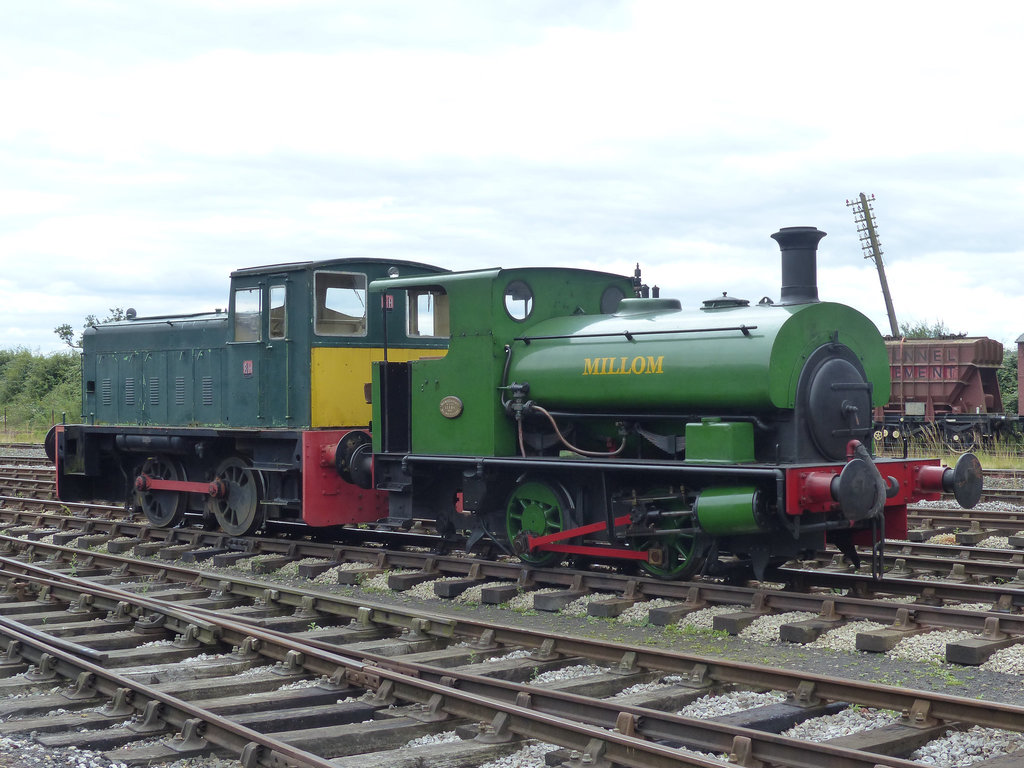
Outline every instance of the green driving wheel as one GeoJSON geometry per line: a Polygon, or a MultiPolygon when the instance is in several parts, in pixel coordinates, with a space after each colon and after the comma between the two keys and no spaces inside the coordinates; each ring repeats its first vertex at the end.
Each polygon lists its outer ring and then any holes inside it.
{"type": "Polygon", "coordinates": [[[571,508],[568,496],[561,487],[541,480],[524,480],[512,491],[506,506],[506,527],[508,538],[522,561],[536,565],[546,565],[560,560],[564,555],[556,552],[530,552],[525,550],[526,536],[536,537],[559,532],[566,529],[567,513],[571,508]]]}
{"type": "Polygon", "coordinates": [[[691,523],[690,519],[667,518],[654,527],[657,534],[641,540],[640,549],[644,551],[660,550],[660,560],[640,561],[641,568],[654,577],[667,580],[677,580],[690,578],[704,563],[704,549],[701,545],[697,534],[689,527],[691,523]],[[687,529],[674,533],[670,532],[679,529],[685,525],[687,529]]]}

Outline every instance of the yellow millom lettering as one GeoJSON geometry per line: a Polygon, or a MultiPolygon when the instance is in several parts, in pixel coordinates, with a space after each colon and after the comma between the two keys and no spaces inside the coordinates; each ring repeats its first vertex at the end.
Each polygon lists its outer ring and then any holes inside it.
{"type": "Polygon", "coordinates": [[[637,356],[632,359],[625,357],[584,358],[584,362],[582,375],[629,375],[662,374],[664,356],[637,356]]]}

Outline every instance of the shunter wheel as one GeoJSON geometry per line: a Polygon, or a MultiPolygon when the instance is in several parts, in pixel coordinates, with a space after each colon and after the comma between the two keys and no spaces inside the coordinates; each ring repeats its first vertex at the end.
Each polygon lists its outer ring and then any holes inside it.
{"type": "Polygon", "coordinates": [[[703,565],[705,552],[692,528],[692,521],[686,518],[684,523],[678,518],[669,518],[655,526],[658,535],[641,540],[639,548],[645,551],[661,548],[661,562],[640,562],[641,569],[658,579],[676,580],[689,578],[703,565]],[[678,533],[670,533],[685,525],[687,529],[678,533]]]}
{"type": "MultiPolygon", "coordinates": [[[[186,494],[178,491],[145,489],[135,491],[135,500],[147,518],[154,526],[162,528],[176,527],[183,522],[187,503],[186,494]]],[[[184,468],[176,461],[164,455],[147,458],[142,467],[141,474],[156,479],[177,481],[185,479],[184,468]]]]}
{"type": "Polygon", "coordinates": [[[253,470],[239,457],[229,457],[220,463],[216,471],[215,480],[223,484],[223,493],[216,497],[211,497],[207,502],[207,512],[213,514],[221,530],[231,535],[240,536],[247,535],[261,529],[265,522],[264,510],[261,503],[263,498],[263,484],[259,473],[253,470]]]}
{"type": "Polygon", "coordinates": [[[522,561],[536,565],[546,565],[559,561],[565,555],[555,552],[529,552],[525,550],[525,540],[527,535],[535,537],[559,532],[565,529],[571,505],[568,495],[561,486],[544,481],[527,479],[519,484],[511,493],[506,506],[506,526],[508,538],[522,561]]]}

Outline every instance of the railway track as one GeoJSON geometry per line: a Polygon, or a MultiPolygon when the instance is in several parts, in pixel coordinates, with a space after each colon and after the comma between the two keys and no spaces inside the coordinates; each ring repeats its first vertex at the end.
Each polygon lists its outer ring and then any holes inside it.
{"type": "MultiPolygon", "coordinates": [[[[290,567],[298,578],[315,579],[333,570],[335,583],[354,585],[388,573],[387,586],[400,592],[428,586],[432,591],[423,596],[454,599],[471,590],[478,592],[477,603],[499,605],[524,592],[536,595],[532,608],[551,612],[580,600],[591,617],[613,618],[650,600],[663,601],[650,617],[654,624],[666,625],[707,606],[732,607],[738,615],[717,620],[716,628],[737,633],[761,616],[791,612],[808,614],[795,622],[816,619],[811,629],[781,630],[780,637],[799,636],[808,641],[838,623],[865,620],[903,629],[893,637],[909,636],[905,630],[952,629],[992,637],[969,653],[953,648],[944,658],[966,664],[982,664],[990,655],[1024,637],[1024,621],[1018,615],[1024,603],[1024,553],[908,543],[887,555],[888,575],[880,581],[839,561],[838,554],[823,553],[819,560],[796,563],[779,570],[777,576],[791,588],[720,583],[715,581],[677,582],[635,577],[597,568],[577,571],[526,568],[518,561],[440,555],[421,546],[432,538],[428,535],[411,533],[408,550],[269,537],[238,538],[196,528],[171,530],[153,529],[139,521],[87,519],[41,511],[9,510],[1,499],[0,518],[11,545],[34,556],[35,541],[71,545],[97,553],[123,554],[216,567],[244,568],[257,576],[290,567]],[[911,610],[906,607],[907,598],[918,602],[911,610]]],[[[15,499],[19,506],[46,507],[47,502],[15,499]]]]}
{"type": "MultiPolygon", "coordinates": [[[[889,651],[904,639],[928,636],[939,639],[938,657],[961,665],[982,666],[990,656],[1017,645],[1024,636],[1020,624],[1021,553],[1010,546],[1000,550],[971,546],[993,535],[1015,535],[1018,512],[975,510],[965,516],[929,506],[911,516],[910,542],[887,548],[887,579],[878,583],[827,556],[780,571],[780,577],[804,592],[710,583],[677,585],[633,579],[604,571],[553,572],[524,568],[519,562],[493,563],[463,558],[442,558],[431,552],[384,552],[374,545],[375,531],[350,531],[365,548],[267,538],[238,542],[198,528],[152,529],[139,520],[126,520],[124,508],[98,505],[46,505],[46,470],[31,472],[18,470],[9,477],[26,497],[0,499],[2,518],[23,536],[151,557],[220,566],[245,564],[257,575],[294,563],[307,580],[345,562],[350,565],[336,579],[349,584],[389,573],[388,584],[402,592],[428,587],[436,596],[456,597],[462,590],[479,589],[481,604],[507,602],[511,594],[524,592],[542,613],[581,601],[590,618],[607,617],[648,603],[650,624],[671,628],[707,610],[717,611],[709,627],[739,637],[764,621],[779,620],[770,632],[776,641],[814,643],[841,627],[860,628],[849,642],[865,651],[889,651]],[[937,536],[951,536],[957,547],[925,543],[937,536]],[[17,517],[17,510],[39,510],[49,518],[17,517]],[[922,577],[933,581],[927,587],[919,584],[922,577]],[[820,596],[822,590],[841,599],[820,596]]],[[[411,549],[435,548],[437,541],[426,532],[413,531],[403,545],[411,549]]]]}
{"type": "Polygon", "coordinates": [[[47,467],[52,475],[53,470],[53,465],[42,453],[36,454],[22,453],[16,454],[0,452],[0,465],[7,467],[13,466],[30,467],[47,467]]]}
{"type": "Polygon", "coordinates": [[[136,764],[214,752],[234,756],[247,765],[412,765],[459,753],[460,765],[477,765],[499,754],[515,751],[526,738],[541,739],[552,758],[573,765],[721,765],[711,757],[726,754],[742,765],[820,766],[835,761],[844,766],[909,768],[911,751],[951,730],[968,726],[1024,731],[1024,704],[979,700],[635,644],[570,635],[563,632],[426,611],[417,600],[404,606],[261,581],[33,542],[33,553],[45,566],[6,556],[0,559],[0,576],[6,584],[0,635],[6,638],[8,671],[22,674],[0,680],[0,690],[19,694],[22,719],[3,725],[5,734],[35,733],[39,742],[54,748],[71,743],[105,752],[107,759],[136,764]],[[905,712],[882,717],[884,725],[825,741],[804,735],[819,718],[866,709],[905,712]],[[704,719],[685,714],[734,695],[747,690],[748,706],[735,714],[704,719]],[[455,741],[427,747],[406,746],[419,736],[454,732],[455,741]],[[70,712],[62,719],[39,715],[57,706],[70,712]],[[63,679],[66,689],[58,695],[48,692],[63,679]],[[86,732],[60,733],[72,723],[86,732]],[[241,693],[238,677],[250,673],[241,693]]]}
{"type": "MultiPolygon", "coordinates": [[[[723,717],[742,723],[741,730],[715,736],[688,730],[698,726],[654,718],[647,712],[621,706],[635,701],[641,709],[665,710],[711,697],[714,701],[732,695],[731,688],[766,688],[765,681],[736,671],[716,654],[726,635],[745,638],[754,630],[785,648],[811,648],[845,629],[852,631],[844,643],[861,651],[860,657],[884,657],[915,639],[932,638],[938,649],[933,656],[954,663],[950,670],[982,670],[996,657],[1021,646],[1022,582],[1017,577],[1019,552],[907,542],[914,550],[888,547],[889,577],[879,583],[825,557],[820,562],[802,564],[779,573],[791,588],[772,588],[772,584],[733,585],[714,581],[682,584],[634,578],[594,568],[588,571],[525,569],[520,562],[491,562],[479,558],[445,557],[429,550],[438,541],[427,532],[410,532],[402,550],[385,550],[374,539],[375,531],[354,532],[362,546],[263,536],[241,541],[198,528],[181,528],[165,532],[126,517],[122,507],[62,504],[17,496],[0,499],[0,524],[4,532],[4,571],[10,564],[16,597],[29,596],[18,580],[42,585],[43,576],[18,572],[15,563],[31,566],[43,563],[48,571],[138,585],[125,591],[143,591],[148,599],[163,592],[179,610],[192,602],[236,615],[247,614],[262,628],[268,625],[295,636],[303,642],[320,640],[345,628],[345,621],[368,631],[367,616],[372,618],[373,632],[384,632],[389,640],[387,662],[359,656],[357,662],[387,671],[414,672],[416,678],[459,691],[477,690],[471,680],[442,673],[467,666],[467,654],[475,663],[491,663],[469,675],[520,675],[527,668],[532,679],[574,668],[583,677],[550,684],[569,691],[605,691],[604,699],[636,686],[655,685],[651,691],[632,693],[608,706],[617,712],[613,719],[602,707],[591,721],[572,720],[571,737],[548,730],[566,724],[516,719],[524,713],[484,709],[479,702],[448,703],[448,691],[433,689],[413,695],[403,687],[409,682],[376,676],[376,686],[356,687],[354,679],[330,675],[335,695],[344,687],[354,697],[368,696],[375,723],[408,716],[414,722],[375,726],[392,733],[397,740],[378,742],[394,749],[373,757],[365,753],[350,759],[352,765],[387,765],[388,767],[440,760],[443,755],[472,754],[466,765],[479,765],[484,758],[483,744],[497,741],[510,752],[524,744],[523,735],[541,736],[549,746],[530,748],[549,754],[551,760],[567,760],[570,765],[598,765],[619,756],[618,750],[634,750],[633,742],[598,737],[621,726],[618,733],[643,740],[667,742],[673,752],[644,753],[643,762],[622,762],[621,765],[711,765],[678,749],[681,744],[708,754],[733,754],[741,764],[753,765],[769,756],[780,765],[821,765],[823,760],[840,760],[840,753],[800,752],[804,748],[764,737],[788,716],[791,722],[813,724],[824,711],[819,706],[850,714],[874,707],[872,695],[845,692],[834,700],[811,674],[774,685],[774,698],[741,714],[723,717]],[[538,636],[532,640],[500,640],[515,632],[526,618],[520,612],[509,617],[507,609],[486,607],[525,601],[527,614],[557,618],[559,628],[569,623],[559,611],[582,612],[584,621],[617,623],[616,618],[639,612],[647,621],[644,633],[658,632],[678,640],[680,628],[704,623],[711,632],[715,653],[693,655],[685,662],[631,663],[623,667],[626,654],[647,650],[646,635],[636,638],[632,646],[619,640],[609,646],[616,650],[583,654],[570,640],[538,636]],[[492,610],[506,615],[478,634],[450,629],[461,605],[479,605],[475,611],[492,610]],[[318,590],[310,582],[330,576],[331,589],[360,593],[357,606],[323,608],[318,590]],[[425,719],[446,730],[422,734],[428,740],[463,737],[457,742],[408,747],[397,736],[411,740],[425,719]],[[388,595],[408,603],[401,614],[390,603],[378,605],[364,589],[352,585],[384,582],[388,595]],[[418,654],[440,654],[444,663],[436,671],[407,666],[418,654]],[[286,589],[260,581],[290,571],[299,584],[286,589]],[[408,698],[391,700],[379,696],[379,687],[388,681],[408,698]],[[484,724],[465,717],[466,709],[489,712],[484,724]],[[128,566],[117,559],[117,553],[132,553],[142,564],[128,566]],[[424,597],[434,610],[445,611],[444,619],[422,610],[424,597]],[[429,651],[409,640],[434,643],[429,651]],[[202,575],[195,568],[214,568],[215,574],[202,575]],[[815,703],[810,707],[804,694],[809,690],[815,703]],[[465,596],[474,593],[476,602],[461,602],[465,596]],[[379,701],[390,700],[386,716],[379,701]],[[387,616],[385,631],[376,616],[387,616]],[[225,575],[225,569],[247,575],[225,575]]],[[[317,764],[326,754],[314,754],[313,763],[296,762],[290,751],[299,747],[256,740],[241,742],[253,734],[225,726],[227,735],[208,738],[207,733],[220,733],[220,726],[205,725],[204,714],[188,717],[188,712],[155,720],[144,710],[133,717],[164,737],[164,744],[126,748],[128,733],[108,744],[97,734],[96,748],[113,755],[133,754],[127,761],[173,760],[185,755],[214,753],[239,757],[247,765],[269,764],[276,758],[292,764],[317,764]]],[[[841,765],[914,765],[906,760],[910,746],[954,728],[1005,727],[960,711],[954,716],[934,717],[933,702],[917,697],[908,706],[906,718],[866,732],[873,735],[840,737],[839,747],[855,742],[867,753],[841,765]],[[890,735],[897,732],[902,745],[892,763],[885,762],[877,752],[892,750],[890,735]]],[[[160,629],[163,635],[155,647],[176,647],[196,641],[197,631],[188,626],[212,627],[215,618],[199,611],[176,619],[153,620],[159,627],[149,627],[134,614],[130,631],[160,629]]],[[[112,634],[96,630],[94,616],[83,623],[74,607],[127,603],[123,595],[69,594],[56,613],[39,620],[52,630],[58,623],[84,626],[91,621],[96,636],[112,634]]],[[[285,692],[263,690],[251,707],[264,713],[248,723],[259,734],[266,723],[294,723],[300,718],[271,709],[285,692]]],[[[504,694],[515,703],[520,698],[556,720],[565,714],[562,709],[584,712],[582,701],[559,701],[550,712],[532,703],[547,698],[533,690],[539,684],[518,680],[531,690],[518,689],[504,694]]],[[[219,660],[209,665],[239,670],[237,659],[220,660],[230,656],[224,641],[200,642],[189,659],[212,655],[219,660]]],[[[280,669],[269,673],[264,667],[310,654],[310,648],[299,644],[275,652],[252,666],[262,676],[279,675],[280,669]]],[[[176,689],[207,693],[214,698],[239,698],[232,706],[248,707],[226,682],[199,685],[191,678],[176,689]]],[[[148,660],[145,669],[167,668],[156,673],[170,675],[192,661],[168,662],[166,655],[133,651],[148,660]]],[[[55,748],[75,740],[65,732],[80,714],[70,715],[68,720],[46,718],[59,735],[46,742],[55,748]]],[[[316,695],[330,697],[323,693],[316,672],[294,670],[297,690],[318,689],[316,695]]],[[[356,731],[367,731],[366,726],[344,729],[345,724],[333,720],[333,732],[347,735],[356,744],[356,731]]],[[[243,632],[242,626],[220,626],[210,637],[232,638],[243,632]]],[[[112,641],[86,637],[73,641],[84,648],[112,641]]],[[[155,603],[134,609],[138,616],[158,615],[155,603]]],[[[286,698],[306,702],[300,711],[321,706],[288,691],[286,698]]],[[[6,616],[12,603],[39,602],[38,599],[12,601],[0,606],[0,617],[6,616]]],[[[991,696],[997,703],[1014,700],[1008,690],[991,696]]],[[[50,595],[64,595],[67,586],[52,585],[50,595]]],[[[894,691],[884,690],[887,701],[904,701],[894,691]]],[[[1005,765],[1018,765],[1024,753],[1007,758],[1005,765]]],[[[123,723],[128,711],[116,703],[106,705],[121,713],[123,723]]],[[[341,754],[331,754],[332,765],[346,765],[341,754]]],[[[61,634],[74,637],[76,627],[61,627],[61,634]]],[[[149,705],[153,710],[166,711],[167,703],[149,705]]],[[[132,695],[153,702],[146,691],[132,695]]],[[[40,716],[33,724],[42,737],[40,716]]],[[[61,708],[45,699],[38,705],[61,708]]],[[[20,734],[19,726],[11,725],[11,734],[20,734]]],[[[329,654],[350,652],[329,648],[329,654]]],[[[6,717],[0,699],[0,718],[6,717]]]]}

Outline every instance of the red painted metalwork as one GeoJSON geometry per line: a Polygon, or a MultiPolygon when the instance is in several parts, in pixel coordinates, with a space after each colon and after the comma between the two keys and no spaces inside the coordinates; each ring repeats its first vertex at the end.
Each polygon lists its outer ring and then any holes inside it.
{"type": "MultiPolygon", "coordinates": [[[[598,532],[607,529],[607,522],[601,521],[538,537],[527,536],[527,551],[543,551],[587,555],[598,557],[649,561],[649,552],[645,551],[603,546],[592,546],[555,543],[598,532]]],[[[614,519],[612,524],[616,527],[628,525],[632,520],[628,514],[614,519]]]]}
{"type": "Polygon", "coordinates": [[[646,561],[650,561],[650,552],[645,550],[634,550],[604,546],[568,545],[552,544],[536,548],[534,551],[556,552],[570,554],[587,555],[598,558],[610,558],[646,561]]]}
{"type": "Polygon", "coordinates": [[[337,473],[335,466],[335,453],[339,441],[352,430],[316,430],[304,432],[302,438],[302,499],[303,519],[306,524],[318,527],[373,522],[388,516],[387,493],[363,489],[344,481],[337,473]]]}
{"type": "Polygon", "coordinates": [[[222,498],[226,492],[223,482],[219,480],[211,482],[201,482],[179,481],[156,478],[143,474],[137,477],[134,484],[136,491],[143,492],[150,490],[168,490],[203,494],[215,498],[222,498]]]}
{"type": "Polygon", "coordinates": [[[945,474],[947,468],[940,466],[934,465],[918,467],[916,473],[916,486],[923,492],[938,494],[942,492],[943,488],[943,481],[945,474]]]}
{"type": "MultiPolygon", "coordinates": [[[[537,537],[528,536],[527,539],[531,550],[555,542],[562,541],[580,536],[598,532],[607,529],[607,522],[601,521],[537,537]]],[[[616,527],[629,524],[631,519],[627,514],[614,519],[612,524],[616,527]]]]}
{"type": "Polygon", "coordinates": [[[797,472],[787,472],[787,500],[785,512],[790,515],[800,515],[806,512],[824,512],[835,508],[837,504],[833,497],[831,488],[833,479],[839,476],[841,468],[833,467],[826,467],[809,471],[804,469],[797,472]],[[788,489],[793,489],[799,493],[795,503],[788,489]]]}
{"type": "MultiPolygon", "coordinates": [[[[942,492],[942,478],[948,468],[939,466],[936,459],[887,460],[880,459],[875,461],[875,466],[891,488],[891,477],[900,485],[894,496],[886,499],[885,508],[902,506],[922,500],[937,500],[942,492]]],[[[792,515],[798,515],[810,512],[823,512],[836,508],[836,503],[831,497],[830,489],[832,478],[840,474],[842,467],[837,466],[819,467],[793,467],[785,470],[786,484],[786,513],[792,515]]]]}

